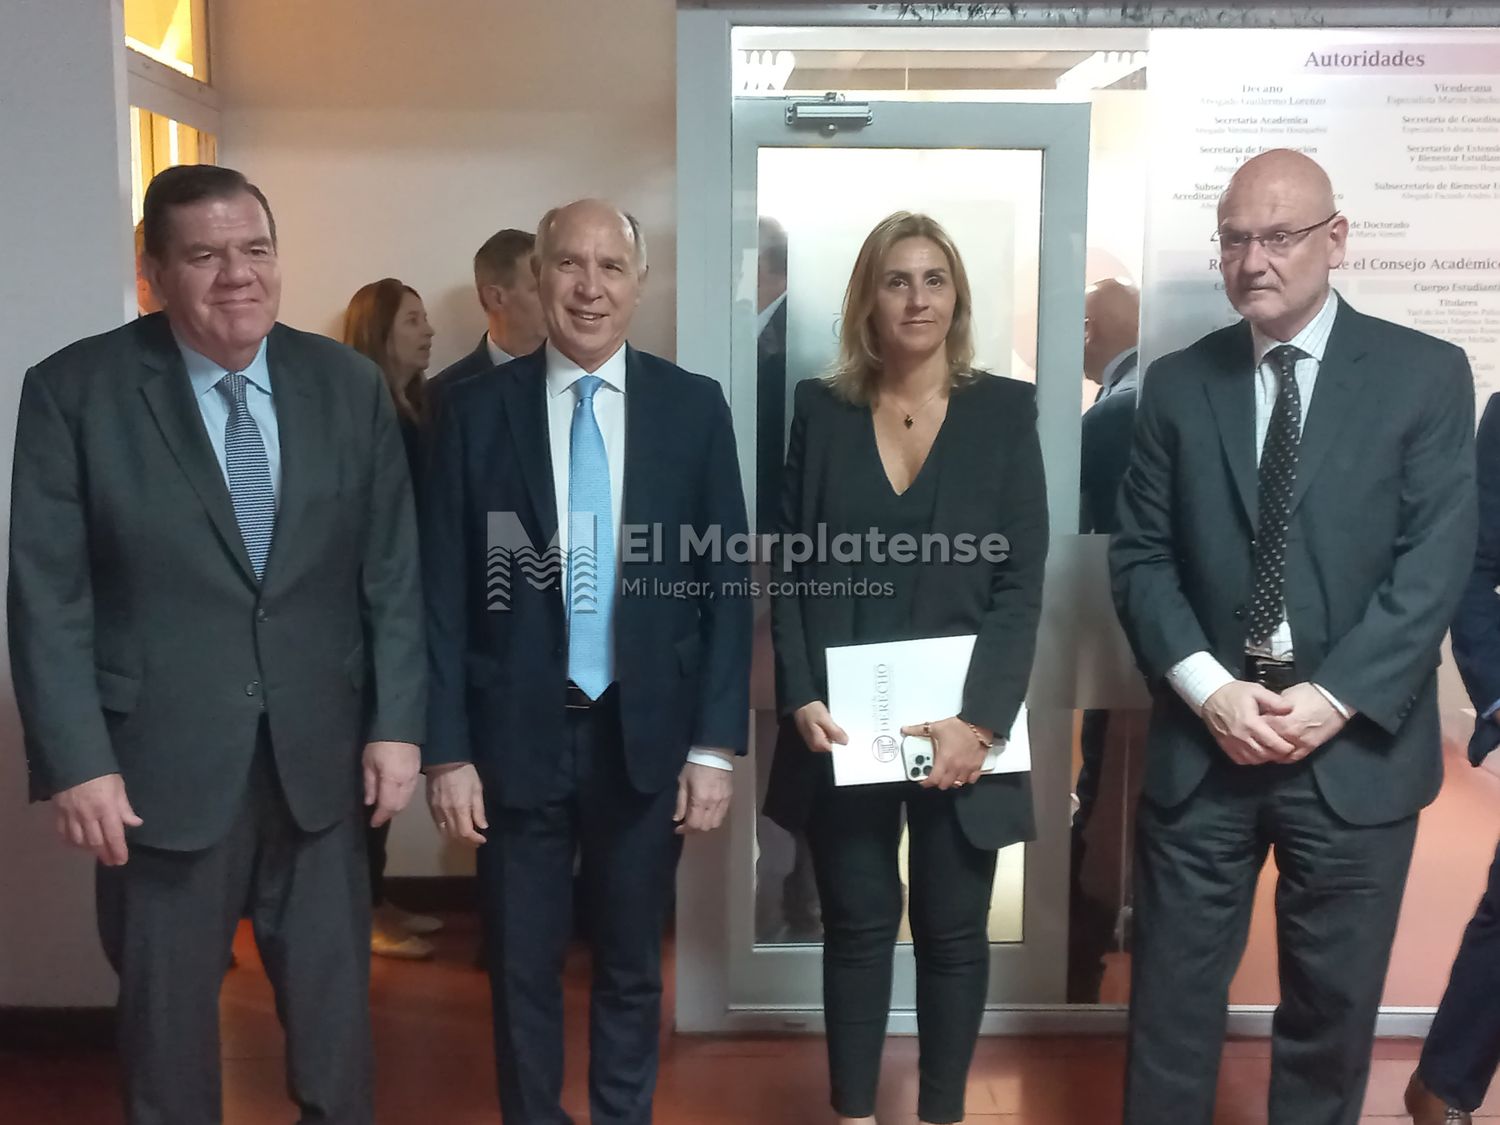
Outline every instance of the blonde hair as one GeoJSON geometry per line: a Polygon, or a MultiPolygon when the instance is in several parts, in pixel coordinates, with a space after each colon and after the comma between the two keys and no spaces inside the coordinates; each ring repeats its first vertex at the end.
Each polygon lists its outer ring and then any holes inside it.
{"type": "Polygon", "coordinates": [[[859,251],[844,298],[838,357],[825,378],[838,396],[852,403],[869,403],[882,368],[878,339],[873,321],[884,260],[894,245],[907,238],[926,238],[941,248],[948,262],[956,297],[951,325],[945,341],[946,355],[952,384],[956,386],[973,378],[972,296],[967,273],[955,244],[940,224],[925,214],[901,211],[888,216],[872,229],[859,251]]]}

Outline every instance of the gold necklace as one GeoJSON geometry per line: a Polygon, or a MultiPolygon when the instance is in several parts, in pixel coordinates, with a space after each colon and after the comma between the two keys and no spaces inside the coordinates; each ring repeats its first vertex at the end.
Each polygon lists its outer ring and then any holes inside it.
{"type": "MultiPolygon", "coordinates": [[[[940,385],[923,401],[910,411],[903,411],[903,423],[906,429],[912,428],[916,416],[946,388],[940,385]]],[[[893,403],[899,411],[901,408],[898,404],[894,404],[894,399],[893,403]]]]}

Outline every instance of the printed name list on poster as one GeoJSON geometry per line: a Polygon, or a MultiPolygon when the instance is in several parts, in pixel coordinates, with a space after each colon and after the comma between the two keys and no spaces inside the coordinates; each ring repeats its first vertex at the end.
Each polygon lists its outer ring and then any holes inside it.
{"type": "Polygon", "coordinates": [[[1152,149],[1144,339],[1153,358],[1237,318],[1226,302],[1217,270],[1216,206],[1228,178],[1246,159],[1267,148],[1284,147],[1306,152],[1328,170],[1335,186],[1337,207],[1350,223],[1347,259],[1332,283],[1360,311],[1424,330],[1466,348],[1473,368],[1479,407],[1500,387],[1500,32],[1428,30],[1363,31],[1159,31],[1151,39],[1148,78],[1152,149]]]}

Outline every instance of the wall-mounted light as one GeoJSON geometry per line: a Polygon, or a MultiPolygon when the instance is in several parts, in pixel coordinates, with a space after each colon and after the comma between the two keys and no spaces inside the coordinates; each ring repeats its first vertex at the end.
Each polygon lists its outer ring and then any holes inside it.
{"type": "Polygon", "coordinates": [[[1147,51],[1112,51],[1094,53],[1057,78],[1055,84],[1057,90],[1078,90],[1101,89],[1109,86],[1145,67],[1147,60],[1147,51]]]}
{"type": "Polygon", "coordinates": [[[736,88],[739,93],[778,93],[783,91],[796,65],[796,59],[792,51],[751,50],[736,52],[734,58],[736,88]]]}

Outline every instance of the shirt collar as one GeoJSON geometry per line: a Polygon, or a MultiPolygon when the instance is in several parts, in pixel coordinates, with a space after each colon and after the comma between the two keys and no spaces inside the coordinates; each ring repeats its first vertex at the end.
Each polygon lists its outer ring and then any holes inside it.
{"type": "MultiPolygon", "coordinates": [[[[196,398],[202,398],[214,388],[229,370],[189,347],[173,334],[182,357],[196,398]]],[[[252,362],[241,371],[248,383],[268,395],[272,395],[272,390],[267,359],[267,340],[263,339],[252,362]]]]}
{"type": "Polygon", "coordinates": [[[1252,336],[1256,366],[1260,365],[1269,351],[1283,343],[1292,345],[1321,364],[1327,343],[1338,308],[1338,299],[1331,287],[1324,304],[1309,323],[1289,341],[1279,341],[1271,338],[1252,325],[1252,336]]]}
{"type": "Polygon", "coordinates": [[[498,345],[488,333],[485,334],[485,342],[489,357],[496,367],[512,361],[515,357],[511,355],[498,345]]]}
{"type": "MultiPolygon", "coordinates": [[[[576,381],[588,373],[561,353],[548,341],[545,351],[548,393],[554,397],[568,391],[576,381]]],[[[626,345],[622,344],[593,374],[601,379],[606,385],[623,394],[626,390],[626,345]]]]}
{"type": "Polygon", "coordinates": [[[760,312],[757,316],[756,334],[759,336],[764,331],[781,307],[786,303],[788,292],[784,291],[779,295],[760,312]]]}
{"type": "Polygon", "coordinates": [[[1132,357],[1136,354],[1138,348],[1130,347],[1120,353],[1108,363],[1101,374],[1101,386],[1105,389],[1111,389],[1118,380],[1121,367],[1132,357]]]}

